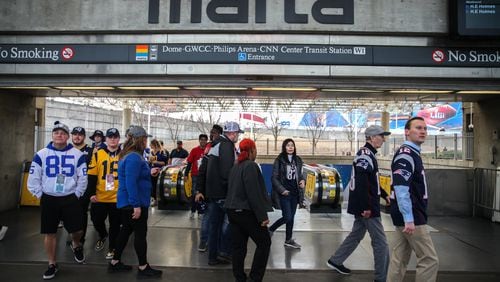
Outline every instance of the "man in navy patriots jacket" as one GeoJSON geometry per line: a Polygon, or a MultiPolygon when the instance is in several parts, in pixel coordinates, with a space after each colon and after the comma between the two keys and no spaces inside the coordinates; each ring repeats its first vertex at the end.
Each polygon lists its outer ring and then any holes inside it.
{"type": "Polygon", "coordinates": [[[409,119],[405,126],[405,133],[406,141],[396,152],[391,165],[392,175],[391,208],[391,216],[396,229],[387,281],[402,281],[413,249],[417,257],[416,281],[436,281],[438,269],[438,258],[431,238],[427,228],[427,203],[428,199],[427,186],[423,164],[420,154],[421,147],[427,136],[427,127],[423,118],[419,117],[409,119]]]}
{"type": "Polygon", "coordinates": [[[380,196],[388,201],[388,196],[384,191],[380,189],[379,180],[378,165],[376,157],[377,150],[384,144],[385,137],[391,133],[386,131],[380,126],[376,125],[372,125],[365,130],[366,143],[357,153],[353,161],[353,169],[351,179],[349,186],[348,213],[353,214],[355,219],[352,230],[335,253],[327,262],[327,266],[342,274],[348,275],[352,272],[342,264],[352,253],[357,247],[368,231],[372,242],[375,265],[375,281],[386,281],[387,271],[389,260],[389,250],[380,215],[380,196]]]}

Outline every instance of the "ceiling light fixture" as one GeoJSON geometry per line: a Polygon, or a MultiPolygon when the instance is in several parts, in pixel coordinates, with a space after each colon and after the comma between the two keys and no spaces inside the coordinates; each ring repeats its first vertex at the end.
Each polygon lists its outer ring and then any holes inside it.
{"type": "Polygon", "coordinates": [[[500,94],[500,90],[496,91],[498,90],[464,90],[462,91],[458,91],[457,94],[500,94]]]}
{"type": "Polygon", "coordinates": [[[289,87],[253,87],[252,90],[259,91],[316,91],[317,89],[318,88],[310,87],[299,87],[295,88],[289,87]]]}
{"type": "Polygon", "coordinates": [[[453,92],[454,91],[448,90],[427,90],[409,89],[403,89],[399,90],[391,90],[388,92],[395,94],[449,94],[453,92]]]}
{"type": "Polygon", "coordinates": [[[65,90],[112,90],[116,89],[114,87],[104,86],[63,86],[59,87],[55,87],[56,89],[65,90]]]}
{"type": "Polygon", "coordinates": [[[125,90],[179,90],[180,88],[181,87],[173,86],[121,86],[123,87],[118,87],[118,89],[125,90]]]}
{"type": "Polygon", "coordinates": [[[357,89],[336,89],[324,88],[320,90],[322,91],[329,92],[342,92],[359,93],[381,93],[384,91],[380,90],[375,90],[357,89]]]}
{"type": "Polygon", "coordinates": [[[50,89],[50,87],[40,86],[10,86],[8,87],[0,87],[0,88],[5,89],[50,89]]]}
{"type": "Polygon", "coordinates": [[[194,87],[184,87],[184,89],[189,90],[218,90],[222,91],[227,90],[227,91],[236,90],[247,90],[247,88],[245,87],[200,87],[196,86],[194,87]]]}

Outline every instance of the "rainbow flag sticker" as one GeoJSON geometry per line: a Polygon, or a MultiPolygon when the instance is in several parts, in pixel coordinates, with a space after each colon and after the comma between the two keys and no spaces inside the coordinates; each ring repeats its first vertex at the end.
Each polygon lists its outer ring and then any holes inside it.
{"type": "Polygon", "coordinates": [[[136,61],[147,61],[148,59],[148,45],[136,45],[136,61]]]}

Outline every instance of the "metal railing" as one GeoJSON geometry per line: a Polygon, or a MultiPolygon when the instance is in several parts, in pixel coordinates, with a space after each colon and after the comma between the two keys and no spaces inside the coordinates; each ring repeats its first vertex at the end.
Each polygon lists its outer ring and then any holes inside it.
{"type": "Polygon", "coordinates": [[[476,168],[474,169],[473,192],[473,216],[481,216],[491,219],[496,213],[500,213],[500,170],[496,169],[476,168]]]}
{"type": "MultiPolygon", "coordinates": [[[[473,135],[464,135],[454,134],[452,135],[438,135],[428,136],[427,141],[422,146],[422,154],[427,157],[438,159],[473,160],[473,135]]],[[[333,156],[345,156],[354,155],[361,146],[365,143],[364,139],[360,139],[356,141],[350,141],[342,138],[337,139],[319,140],[315,148],[313,150],[312,142],[305,138],[297,138],[293,137],[299,154],[304,155],[333,156]]],[[[268,155],[279,154],[281,151],[281,144],[285,137],[279,137],[276,148],[274,145],[274,139],[259,139],[255,142],[259,153],[268,155]]],[[[384,152],[384,148],[381,148],[381,153],[385,155],[392,155],[404,141],[404,136],[398,135],[391,136],[386,143],[387,152],[384,152]]]]}
{"type": "MultiPolygon", "coordinates": [[[[274,139],[267,136],[260,136],[256,141],[257,148],[259,154],[272,155],[278,155],[281,151],[281,145],[284,139],[292,137],[297,145],[297,154],[304,155],[329,156],[353,156],[361,146],[365,143],[364,136],[355,141],[346,140],[343,135],[339,134],[339,137],[332,137],[319,140],[314,149],[311,140],[301,136],[288,136],[284,135],[279,137],[275,149],[274,139]]],[[[448,135],[437,135],[429,136],[424,144],[422,144],[422,152],[423,156],[436,159],[472,160],[473,156],[473,135],[465,133],[463,136],[458,134],[448,135]]],[[[385,146],[379,150],[382,155],[392,155],[404,141],[404,136],[400,135],[391,135],[387,140],[385,146]]],[[[51,128],[35,128],[35,151],[45,147],[47,143],[51,140],[51,128]]],[[[183,139],[185,149],[190,150],[198,145],[198,140],[197,139],[183,139]]],[[[166,149],[169,150],[174,147],[169,139],[164,136],[158,136],[161,140],[165,141],[166,149]]],[[[93,132],[87,132],[88,137],[93,132]]],[[[242,137],[251,137],[244,134],[242,137]]]]}

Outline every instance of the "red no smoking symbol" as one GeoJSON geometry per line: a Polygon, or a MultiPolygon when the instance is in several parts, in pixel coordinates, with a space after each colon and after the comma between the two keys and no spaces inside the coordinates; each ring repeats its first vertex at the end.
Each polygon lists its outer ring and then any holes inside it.
{"type": "Polygon", "coordinates": [[[70,60],[74,55],[74,50],[70,47],[63,47],[62,51],[61,52],[61,53],[63,60],[70,60]]]}
{"type": "Polygon", "coordinates": [[[445,61],[446,59],[446,55],[444,51],[439,49],[433,51],[432,56],[433,61],[435,61],[437,63],[441,63],[445,61]]]}

